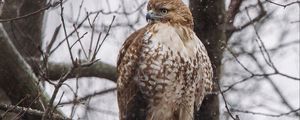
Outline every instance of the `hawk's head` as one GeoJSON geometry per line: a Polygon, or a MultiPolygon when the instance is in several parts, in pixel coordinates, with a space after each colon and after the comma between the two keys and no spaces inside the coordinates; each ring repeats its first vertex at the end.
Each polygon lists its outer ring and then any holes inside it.
{"type": "Polygon", "coordinates": [[[147,9],[148,12],[146,16],[147,21],[154,22],[152,21],[167,23],[165,22],[169,22],[171,24],[178,24],[189,27],[193,28],[193,18],[191,13],[188,7],[180,0],[150,0],[148,4],[147,9]]]}

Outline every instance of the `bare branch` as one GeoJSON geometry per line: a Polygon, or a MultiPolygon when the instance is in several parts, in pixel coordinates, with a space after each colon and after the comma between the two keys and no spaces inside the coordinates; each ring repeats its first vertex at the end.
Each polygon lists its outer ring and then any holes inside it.
{"type": "MultiPolygon", "coordinates": [[[[292,110],[294,109],[291,104],[290,104],[286,98],[286,96],[285,98],[282,92],[281,92],[277,86],[272,80],[269,76],[265,76],[265,77],[269,83],[270,83],[274,90],[277,94],[281,100],[281,101],[285,106],[291,110],[292,110]]],[[[266,73],[266,70],[264,70],[262,65],[260,64],[259,63],[256,58],[252,56],[252,60],[253,58],[256,62],[257,66],[261,69],[263,73],[266,73]]],[[[299,113],[295,113],[299,116],[300,115],[299,113]]]]}
{"type": "Polygon", "coordinates": [[[249,111],[245,110],[241,110],[232,108],[231,110],[234,112],[238,112],[250,114],[257,115],[259,115],[271,117],[278,117],[287,116],[293,113],[296,113],[300,111],[300,108],[293,110],[292,110],[288,112],[275,115],[276,114],[270,114],[258,112],[249,111]]]}
{"type": "Polygon", "coordinates": [[[44,7],[38,10],[31,13],[29,13],[25,15],[13,18],[1,19],[0,18],[0,22],[8,22],[17,20],[26,18],[39,13],[43,12],[48,9],[54,7],[58,6],[60,3],[61,2],[56,2],[52,4],[51,3],[47,3],[49,4],[44,7]]]}
{"type": "Polygon", "coordinates": [[[68,37],[65,23],[64,19],[63,14],[64,9],[62,5],[62,0],[60,0],[61,14],[60,13],[61,19],[61,23],[62,21],[63,28],[67,43],[68,47],[69,54],[71,58],[73,64],[75,64],[75,60],[72,53],[72,49],[68,39],[70,37],[68,37]]]}
{"type": "Polygon", "coordinates": [[[51,49],[53,45],[57,39],[57,37],[59,33],[61,26],[60,24],[58,27],[57,26],[54,32],[51,40],[49,44],[46,49],[46,54],[49,54],[51,49]]]}
{"type": "Polygon", "coordinates": [[[59,105],[72,104],[77,104],[87,100],[90,98],[97,96],[98,96],[112,92],[116,91],[116,88],[112,88],[104,90],[97,92],[96,92],[92,94],[87,95],[78,99],[77,99],[70,101],[61,102],[59,105]]]}
{"type": "MultiPolygon", "coordinates": [[[[85,35],[87,35],[87,32],[86,32],[82,36],[79,36],[79,32],[77,36],[77,40],[70,46],[70,48],[73,48],[79,42],[81,47],[81,49],[84,49],[81,41],[84,38],[85,35]]],[[[84,53],[85,53],[85,50],[84,53]]],[[[86,54],[85,55],[86,56],[86,54]]],[[[75,28],[76,29],[76,28],[75,28]]],[[[77,30],[76,31],[77,31],[77,30]]]]}
{"type": "MultiPolygon", "coordinates": [[[[86,67],[76,68],[74,71],[74,73],[69,75],[68,78],[75,78],[76,76],[81,77],[95,77],[108,79],[114,82],[116,82],[117,77],[116,68],[116,67],[109,64],[98,61],[91,65],[86,67]]],[[[49,63],[48,66],[49,66],[48,70],[49,74],[48,74],[49,79],[54,80],[58,80],[63,73],[65,73],[71,69],[72,69],[72,64],[62,63],[49,63]]]]}
{"type": "Polygon", "coordinates": [[[243,0],[231,0],[230,4],[229,5],[228,11],[226,13],[226,18],[225,23],[228,25],[233,26],[233,23],[235,19],[234,19],[236,15],[239,11],[239,9],[243,0]]]}
{"type": "MultiPolygon", "coordinates": [[[[22,113],[26,114],[27,115],[36,117],[41,118],[42,118],[42,117],[44,113],[44,112],[39,110],[33,109],[27,107],[23,107],[11,105],[0,104],[0,110],[6,111],[7,112],[22,113]]],[[[70,119],[65,117],[58,114],[53,114],[52,117],[53,119],[62,120],[72,120],[70,119]]],[[[1,115],[0,118],[1,118],[5,117],[1,115]]]]}
{"type": "MultiPolygon", "coordinates": [[[[52,49],[50,53],[51,54],[57,50],[66,40],[67,37],[68,38],[76,32],[74,29],[73,31],[69,33],[66,37],[66,38],[65,38],[59,42],[57,46],[54,48],[53,47],[53,51],[52,49]]],[[[97,14],[97,12],[95,13],[89,13],[77,26],[76,24],[76,29],[78,29],[82,27],[83,23],[87,21],[87,20],[90,15],[97,14]]]]}
{"type": "MultiPolygon", "coordinates": [[[[96,50],[93,56],[92,60],[94,60],[96,55],[99,51],[104,42],[107,38],[109,35],[109,33],[111,29],[111,27],[115,19],[115,16],[113,16],[113,18],[109,26],[108,31],[102,41],[99,45],[100,46],[96,46],[97,49],[96,50]]],[[[99,35],[99,37],[100,37],[100,36],[99,35]]]]}
{"type": "MultiPolygon", "coordinates": [[[[261,0],[258,0],[258,3],[257,4],[259,5],[260,11],[259,15],[255,17],[255,18],[241,26],[237,27],[233,27],[229,25],[226,29],[227,33],[226,32],[227,37],[229,37],[235,32],[241,31],[242,30],[250,25],[251,25],[261,20],[266,14],[267,13],[264,8],[261,2],[259,1],[261,0]]],[[[249,7],[246,7],[246,11],[248,8],[249,7]]]]}
{"type": "Polygon", "coordinates": [[[236,117],[234,117],[230,110],[230,107],[229,109],[228,104],[223,92],[221,90],[220,85],[221,84],[217,83],[219,91],[220,91],[221,95],[225,105],[225,107],[230,116],[233,120],[240,120],[238,116],[236,114],[236,117]]]}
{"type": "MultiPolygon", "coordinates": [[[[0,59],[0,68],[4,70],[0,70],[0,78],[2,78],[0,81],[0,87],[5,90],[7,94],[10,98],[11,99],[13,104],[14,104],[18,103],[20,99],[25,98],[25,96],[30,95],[29,98],[22,102],[21,106],[25,106],[27,102],[28,103],[31,103],[41,92],[41,88],[35,84],[38,80],[38,79],[33,72],[26,61],[23,58],[14,46],[3,27],[1,23],[0,24],[0,52],[1,50],[0,58],[6,58],[4,59],[0,59]],[[3,74],[6,77],[2,77],[3,74]],[[15,73],[16,74],[11,74],[11,73],[15,73]]],[[[34,108],[39,109],[43,109],[42,104],[46,103],[46,100],[43,95],[41,98],[40,98],[42,102],[36,102],[31,106],[34,108]]]]}
{"type": "Polygon", "coordinates": [[[281,4],[274,2],[270,0],[266,0],[266,1],[275,5],[280,6],[284,8],[285,8],[294,4],[300,4],[300,1],[296,1],[289,3],[285,4],[281,4]]]}

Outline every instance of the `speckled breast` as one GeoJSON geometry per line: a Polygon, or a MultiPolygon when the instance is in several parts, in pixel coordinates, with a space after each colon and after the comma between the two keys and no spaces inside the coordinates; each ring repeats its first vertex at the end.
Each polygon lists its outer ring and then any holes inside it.
{"type": "Polygon", "coordinates": [[[185,45],[178,35],[174,29],[158,29],[158,32],[154,27],[151,31],[146,31],[143,41],[140,41],[142,45],[138,62],[136,72],[134,79],[138,84],[141,91],[150,103],[159,104],[155,102],[161,102],[180,103],[191,101],[194,101],[196,86],[201,79],[201,66],[198,64],[200,56],[199,55],[199,45],[186,43],[190,45],[185,45]],[[168,34],[165,32],[169,32],[168,34]]]}

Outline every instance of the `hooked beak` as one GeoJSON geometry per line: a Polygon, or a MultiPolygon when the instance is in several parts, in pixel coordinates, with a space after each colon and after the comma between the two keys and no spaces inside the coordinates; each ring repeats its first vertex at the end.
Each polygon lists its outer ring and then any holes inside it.
{"type": "Polygon", "coordinates": [[[147,22],[152,21],[154,21],[161,18],[161,16],[156,15],[154,11],[152,10],[148,11],[148,13],[146,15],[146,20],[147,22]]]}

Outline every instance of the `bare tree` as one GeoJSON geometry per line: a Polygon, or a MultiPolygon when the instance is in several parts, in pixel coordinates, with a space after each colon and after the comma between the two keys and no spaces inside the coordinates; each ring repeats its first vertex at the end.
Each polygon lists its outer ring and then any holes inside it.
{"type": "MultiPolygon", "coordinates": [[[[120,46],[121,42],[117,40],[136,30],[144,24],[145,7],[146,1],[136,1],[120,0],[114,4],[110,1],[106,0],[99,1],[77,0],[74,6],[72,1],[64,0],[55,1],[37,0],[8,0],[0,2],[0,30],[0,118],[9,119],[97,119],[97,114],[105,114],[118,118],[117,113],[106,109],[93,102],[99,103],[98,98],[102,96],[108,98],[115,99],[115,86],[106,89],[96,90],[91,93],[85,91],[81,94],[81,88],[90,89],[80,83],[94,84],[91,80],[116,82],[117,77],[115,66],[104,62],[99,56],[100,48],[105,47],[105,41],[115,46],[120,46]],[[44,17],[45,12],[56,11],[58,24],[51,32],[44,33],[51,37],[45,38],[43,34],[43,26],[52,19],[44,17]],[[53,61],[55,54],[62,54],[69,58],[69,63],[58,63],[53,61]],[[91,1],[103,6],[93,10],[89,10],[83,6],[91,1]],[[69,105],[69,111],[60,111],[60,107],[64,108],[69,105]],[[108,39],[117,39],[109,42],[108,39]]],[[[285,11],[289,8],[299,8],[300,1],[284,2],[269,0],[248,1],[244,0],[208,0],[204,1],[190,0],[190,5],[195,21],[195,31],[205,45],[212,61],[214,70],[215,94],[207,95],[200,109],[195,115],[195,119],[206,120],[232,119],[236,120],[245,119],[253,119],[258,115],[267,117],[271,119],[283,117],[295,119],[300,116],[299,109],[286,94],[281,85],[275,81],[279,78],[289,82],[299,84],[299,77],[291,75],[280,69],[279,65],[275,61],[283,58],[273,56],[282,52],[287,48],[296,47],[295,54],[299,53],[299,37],[292,32],[297,30],[288,28],[280,30],[280,35],[274,47],[268,47],[264,36],[271,33],[263,32],[273,20],[277,20],[275,13],[279,11],[285,11]],[[284,108],[280,110],[270,107],[273,105],[261,103],[253,105],[249,102],[245,105],[242,101],[249,101],[255,98],[239,97],[245,95],[258,97],[261,102],[267,101],[284,108]],[[270,97],[262,93],[266,88],[270,89],[270,97]],[[254,108],[266,109],[273,112],[258,111],[254,108]],[[295,39],[289,41],[285,39],[295,39]]],[[[296,25],[299,32],[299,19],[290,22],[286,26],[296,25]]],[[[299,88],[294,89],[299,95],[299,88]]],[[[99,87],[106,88],[104,84],[99,87]]]]}

